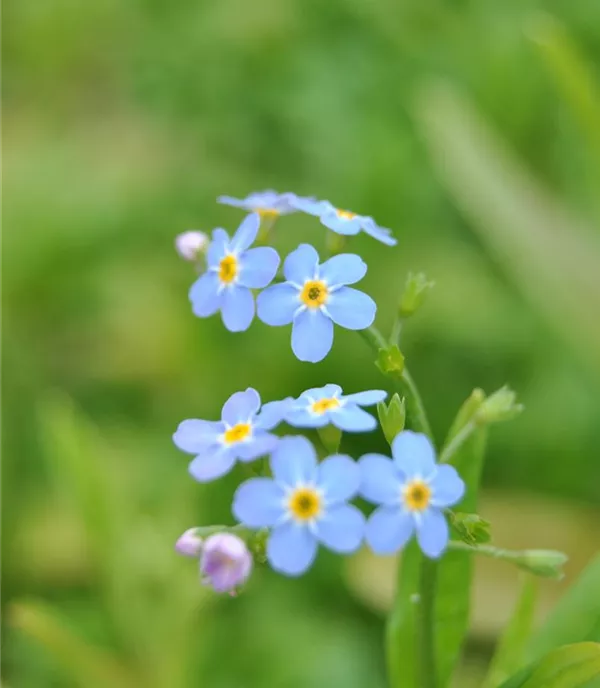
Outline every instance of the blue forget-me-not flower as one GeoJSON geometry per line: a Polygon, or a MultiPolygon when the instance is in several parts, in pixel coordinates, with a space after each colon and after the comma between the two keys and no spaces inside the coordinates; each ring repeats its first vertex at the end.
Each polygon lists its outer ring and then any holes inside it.
{"type": "Polygon", "coordinates": [[[387,392],[380,390],[371,390],[348,395],[343,395],[341,386],[333,384],[328,384],[321,388],[308,389],[300,395],[298,399],[281,402],[286,404],[284,419],[290,425],[301,428],[318,428],[331,423],[343,431],[356,432],[363,432],[373,430],[377,425],[375,418],[359,407],[374,405],[386,398],[387,392]]]}
{"type": "Polygon", "coordinates": [[[296,212],[298,211],[297,203],[314,200],[310,198],[301,198],[290,192],[280,194],[273,190],[266,190],[264,191],[251,193],[245,199],[240,199],[225,195],[220,196],[216,199],[220,203],[244,209],[249,212],[258,213],[261,217],[270,218],[275,218],[279,216],[296,212]]]}
{"type": "Polygon", "coordinates": [[[222,410],[221,421],[214,422],[192,419],[182,421],[173,436],[174,444],[183,451],[196,456],[189,466],[189,472],[198,482],[209,482],[229,472],[238,459],[243,462],[249,462],[269,453],[280,439],[270,432],[281,420],[281,407],[279,402],[267,403],[262,408],[259,393],[251,387],[242,392],[235,392],[225,403],[222,410]]]}
{"type": "Polygon", "coordinates": [[[232,332],[244,331],[249,327],[254,316],[255,308],[254,298],[251,289],[261,289],[267,286],[274,278],[281,260],[275,249],[268,247],[249,248],[255,239],[260,225],[260,220],[258,214],[251,214],[244,219],[231,240],[224,229],[214,229],[211,243],[207,251],[207,271],[192,285],[189,295],[194,313],[200,317],[210,316],[220,310],[225,327],[232,332]]]}
{"type": "Polygon", "coordinates": [[[268,561],[275,570],[290,576],[300,575],[308,569],[314,561],[319,543],[338,553],[350,553],[358,548],[363,537],[365,520],[359,509],[347,502],[357,494],[360,482],[360,471],[358,466],[349,456],[335,455],[318,464],[316,453],[311,443],[305,437],[286,437],[281,440],[271,457],[272,478],[253,478],[242,484],[235,493],[232,512],[242,524],[250,528],[271,528],[266,551],[268,561]]]}
{"type": "Polygon", "coordinates": [[[454,467],[446,464],[436,465],[434,448],[426,435],[404,430],[392,442],[392,460],[379,454],[367,454],[358,461],[362,472],[361,493],[366,499],[380,505],[369,518],[366,528],[366,540],[376,554],[390,554],[402,548],[415,532],[421,550],[430,558],[438,558],[446,549],[450,533],[442,510],[459,502],[464,495],[465,485],[454,467]]]}
{"type": "Polygon", "coordinates": [[[367,272],[367,266],[357,254],[338,254],[320,265],[317,251],[311,245],[303,244],[285,258],[283,269],[286,282],[273,285],[259,294],[257,304],[259,318],[268,325],[280,326],[292,323],[292,348],[296,356],[303,361],[318,362],[326,356],[333,344],[333,323],[350,330],[360,330],[369,327],[375,318],[376,305],[372,298],[362,292],[347,286],[361,280],[367,272]]]}
{"type": "Polygon", "coordinates": [[[297,198],[294,202],[297,208],[308,214],[318,217],[323,225],[341,235],[355,235],[362,231],[383,243],[393,247],[397,242],[390,230],[379,226],[372,217],[360,215],[350,211],[337,208],[328,201],[317,201],[310,199],[297,198]]]}

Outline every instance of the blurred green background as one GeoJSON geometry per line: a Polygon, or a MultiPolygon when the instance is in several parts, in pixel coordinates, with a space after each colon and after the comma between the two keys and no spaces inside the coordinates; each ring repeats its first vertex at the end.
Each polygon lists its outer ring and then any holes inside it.
{"type": "MultiPolygon", "coordinates": [[[[243,215],[214,201],[221,192],[237,196],[268,187],[331,199],[337,205],[372,215],[400,239],[392,250],[362,235],[351,244],[371,268],[361,287],[379,302],[378,324],[387,332],[407,271],[423,270],[438,284],[422,311],[407,325],[401,345],[426,402],[439,441],[460,404],[476,385],[490,392],[508,382],[527,408],[516,421],[493,429],[485,473],[483,510],[499,545],[554,547],[568,552],[567,586],[597,544],[600,425],[599,244],[600,197],[600,6],[596,0],[411,0],[364,3],[353,0],[162,1],[11,0],[5,4],[4,66],[3,409],[3,681],[13,688],[74,686],[237,687],[383,686],[382,613],[389,599],[390,568],[360,557],[349,562],[322,553],[314,570],[296,582],[260,569],[239,599],[217,598],[200,587],[195,564],[172,552],[177,535],[193,525],[230,522],[229,505],[239,474],[205,487],[192,482],[170,436],[180,419],[215,417],[229,394],[252,385],[269,401],[335,380],[348,392],[385,385],[360,337],[338,329],[332,354],[319,365],[302,364],[291,353],[288,328],[271,329],[256,321],[246,334],[229,334],[218,319],[200,320],[192,316],[186,294],[195,274],[173,251],[175,234],[188,229],[236,228],[243,215]]],[[[473,628],[459,685],[474,685],[516,593],[513,572],[499,564],[478,570],[473,628]]],[[[274,242],[283,255],[305,240],[323,248],[325,232],[316,220],[297,215],[279,220],[274,242]]],[[[346,441],[349,454],[386,449],[380,432],[346,441]]],[[[546,590],[549,605],[564,588],[554,583],[546,590]]]]}

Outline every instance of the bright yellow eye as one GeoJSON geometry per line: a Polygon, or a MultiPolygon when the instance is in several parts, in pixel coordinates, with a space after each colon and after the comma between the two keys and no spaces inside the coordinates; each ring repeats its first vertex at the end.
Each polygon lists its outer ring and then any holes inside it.
{"type": "Polygon", "coordinates": [[[328,289],[325,282],[317,280],[309,280],[304,285],[300,297],[304,304],[310,308],[318,308],[326,303],[328,298],[328,289]]]}
{"type": "Polygon", "coordinates": [[[230,283],[236,278],[238,271],[237,260],[235,256],[231,255],[227,255],[219,262],[219,278],[221,282],[230,283]]]}
{"type": "Polygon", "coordinates": [[[238,423],[225,431],[224,436],[225,442],[228,444],[239,442],[243,440],[250,434],[251,430],[251,425],[247,423],[238,423]]]}
{"type": "Polygon", "coordinates": [[[321,497],[317,491],[312,488],[297,488],[290,497],[288,505],[292,514],[297,520],[304,521],[308,521],[317,517],[321,511],[321,497]]]}
{"type": "Polygon", "coordinates": [[[317,401],[313,402],[312,407],[312,411],[317,414],[321,415],[328,410],[336,408],[340,406],[340,401],[336,398],[325,398],[317,401]]]}
{"type": "Polygon", "coordinates": [[[273,219],[277,218],[280,214],[278,210],[273,209],[269,208],[265,208],[259,207],[261,208],[254,208],[254,212],[258,213],[261,218],[266,219],[273,219]]]}
{"type": "Polygon", "coordinates": [[[424,511],[428,506],[431,499],[431,490],[428,484],[420,480],[414,480],[414,481],[407,483],[403,491],[403,497],[406,508],[410,511],[424,511]]]}
{"type": "Polygon", "coordinates": [[[336,209],[336,213],[339,218],[347,220],[350,220],[356,217],[356,213],[354,213],[350,211],[340,209],[336,209]]]}

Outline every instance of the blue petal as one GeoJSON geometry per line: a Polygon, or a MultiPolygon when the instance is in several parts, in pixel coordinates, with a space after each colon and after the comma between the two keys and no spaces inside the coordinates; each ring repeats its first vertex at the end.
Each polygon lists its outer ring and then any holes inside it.
{"type": "Polygon", "coordinates": [[[335,426],[344,431],[353,432],[363,432],[370,431],[376,428],[377,422],[373,416],[354,404],[350,403],[329,412],[331,421],[335,426]]]}
{"type": "Polygon", "coordinates": [[[216,267],[227,252],[229,245],[229,237],[226,231],[220,227],[212,231],[212,240],[207,251],[207,262],[210,267],[216,267]]]}
{"type": "Polygon", "coordinates": [[[238,423],[244,423],[249,422],[259,409],[261,401],[260,396],[256,390],[250,387],[243,391],[237,392],[231,395],[225,403],[222,410],[222,421],[232,427],[238,423]]]}
{"type": "Polygon", "coordinates": [[[346,219],[339,217],[335,211],[331,212],[327,212],[321,216],[321,223],[325,226],[337,233],[343,235],[355,235],[359,233],[361,226],[360,218],[358,216],[351,219],[346,219]]]}
{"type": "Polygon", "coordinates": [[[257,247],[244,252],[240,259],[240,265],[239,284],[246,287],[254,289],[261,289],[267,286],[274,278],[277,272],[280,260],[279,256],[276,250],[270,247],[257,247]]]}
{"type": "Polygon", "coordinates": [[[304,391],[299,397],[298,402],[308,402],[327,398],[328,399],[335,396],[339,397],[342,393],[342,389],[339,385],[333,384],[328,384],[319,388],[311,388],[304,391]]]}
{"type": "Polygon", "coordinates": [[[201,276],[192,286],[189,293],[189,298],[192,304],[193,313],[199,317],[207,317],[212,315],[217,312],[221,305],[222,298],[219,289],[220,284],[217,274],[212,271],[208,271],[201,276]]]}
{"type": "Polygon", "coordinates": [[[383,243],[390,246],[393,246],[397,244],[397,240],[394,238],[389,229],[379,227],[372,218],[365,217],[361,228],[369,235],[383,243]]]}
{"type": "Polygon", "coordinates": [[[384,400],[388,395],[387,391],[379,390],[370,390],[343,396],[344,399],[349,402],[362,406],[368,406],[376,404],[384,400]]]}
{"type": "Polygon", "coordinates": [[[431,502],[433,506],[444,508],[452,506],[460,502],[464,495],[465,491],[465,484],[454,467],[446,464],[437,466],[437,472],[431,480],[429,484],[432,490],[432,497],[431,502]]]}
{"type": "Polygon", "coordinates": [[[246,202],[245,199],[239,199],[226,195],[222,195],[217,197],[217,202],[223,204],[229,205],[235,207],[245,207],[246,202]]]}
{"type": "Polygon", "coordinates": [[[321,361],[329,352],[333,343],[333,322],[320,310],[313,310],[307,309],[295,315],[292,331],[292,349],[297,358],[302,361],[315,362],[321,361]]]}
{"type": "Polygon", "coordinates": [[[294,203],[295,207],[308,214],[319,217],[324,213],[328,211],[335,210],[331,203],[328,201],[316,201],[311,198],[307,198],[297,197],[294,203]]]}
{"type": "Polygon", "coordinates": [[[326,281],[328,285],[333,286],[352,284],[361,280],[365,275],[367,271],[367,265],[358,255],[352,254],[339,254],[334,256],[321,265],[319,269],[319,274],[320,278],[326,281]]]}
{"type": "Polygon", "coordinates": [[[300,526],[291,521],[274,529],[271,534],[267,543],[267,558],[273,569],[289,576],[296,576],[302,574],[310,567],[314,560],[317,552],[317,542],[314,536],[306,527],[300,526]]]}
{"type": "Polygon", "coordinates": [[[254,432],[253,437],[246,442],[242,442],[236,445],[237,456],[244,462],[251,461],[268,454],[273,450],[280,439],[275,435],[264,431],[254,432]]]}
{"type": "Polygon", "coordinates": [[[240,332],[248,329],[254,316],[255,308],[254,299],[252,294],[246,287],[233,285],[224,289],[222,295],[221,313],[223,322],[226,328],[232,332],[240,332]]]}
{"type": "Polygon", "coordinates": [[[365,517],[359,509],[353,505],[343,504],[327,510],[322,519],[318,520],[316,524],[316,535],[320,542],[332,551],[346,554],[356,551],[360,545],[365,531],[365,517]]]}
{"type": "Polygon", "coordinates": [[[239,255],[240,253],[244,251],[255,241],[260,225],[260,218],[258,214],[252,213],[243,220],[233,237],[230,246],[232,251],[239,255]]]}
{"type": "Polygon", "coordinates": [[[358,492],[361,482],[361,471],[357,463],[348,456],[344,455],[334,455],[319,463],[317,484],[323,489],[327,504],[333,504],[352,499],[358,492]]]}
{"type": "Polygon", "coordinates": [[[262,321],[271,326],[277,326],[286,325],[291,323],[296,312],[301,305],[299,298],[299,291],[288,283],[276,284],[271,286],[260,293],[257,298],[257,308],[258,316],[262,321]]]}
{"type": "Polygon", "coordinates": [[[284,262],[283,270],[285,279],[298,285],[303,285],[306,280],[314,279],[317,270],[319,259],[317,251],[311,246],[307,244],[301,244],[298,248],[287,256],[284,262]]]}
{"type": "Polygon", "coordinates": [[[293,487],[300,483],[305,484],[314,482],[317,470],[317,457],[313,446],[306,437],[298,436],[294,437],[285,437],[281,439],[271,457],[270,463],[274,479],[279,483],[286,486],[293,487]]]}
{"type": "Polygon", "coordinates": [[[397,466],[408,478],[427,478],[433,474],[435,470],[435,451],[431,442],[426,435],[406,430],[396,436],[392,443],[392,455],[397,466]]]}
{"type": "Polygon", "coordinates": [[[321,415],[313,414],[306,408],[296,408],[289,409],[285,418],[286,422],[294,427],[301,428],[316,428],[323,427],[329,424],[330,420],[327,413],[321,415]]]}
{"type": "Polygon", "coordinates": [[[401,480],[393,461],[387,457],[377,454],[366,454],[358,462],[361,472],[361,479],[360,494],[367,500],[377,504],[400,505],[401,480]]]}
{"type": "Polygon", "coordinates": [[[373,551],[377,554],[383,555],[395,553],[403,547],[412,536],[414,529],[413,517],[397,508],[382,506],[373,512],[367,522],[365,532],[366,540],[373,551]]]}
{"type": "Polygon", "coordinates": [[[265,430],[270,430],[277,426],[281,422],[282,422],[293,401],[291,397],[284,400],[269,402],[263,405],[258,416],[255,418],[255,427],[265,430]]]}
{"type": "Polygon", "coordinates": [[[193,478],[199,482],[209,482],[229,472],[235,463],[235,454],[229,449],[219,445],[215,450],[210,452],[204,451],[191,462],[188,469],[193,478]]]}
{"type": "Polygon", "coordinates": [[[173,436],[173,440],[176,446],[183,451],[193,454],[197,454],[208,447],[218,442],[218,436],[223,433],[225,429],[222,423],[192,419],[182,421],[173,436]]]}
{"type": "Polygon", "coordinates": [[[429,557],[435,559],[439,558],[446,548],[449,538],[449,532],[447,523],[441,511],[434,509],[428,509],[421,514],[417,528],[417,540],[424,554],[429,557]]]}
{"type": "Polygon", "coordinates": [[[232,508],[232,512],[236,519],[249,528],[257,528],[270,527],[276,524],[284,515],[283,505],[284,494],[281,488],[270,478],[252,478],[239,486],[234,495],[232,508]]]}
{"type": "Polygon", "coordinates": [[[343,287],[338,290],[330,294],[326,308],[332,319],[336,324],[342,327],[353,330],[360,330],[368,327],[374,322],[377,306],[371,297],[360,291],[349,287],[343,287]]]}

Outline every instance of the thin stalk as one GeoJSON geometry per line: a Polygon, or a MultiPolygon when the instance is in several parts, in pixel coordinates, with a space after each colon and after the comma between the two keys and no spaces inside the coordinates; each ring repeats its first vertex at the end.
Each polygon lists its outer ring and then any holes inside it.
{"type": "Polygon", "coordinates": [[[437,570],[437,563],[424,556],[421,559],[419,575],[419,600],[417,624],[418,641],[417,645],[418,653],[418,672],[420,688],[436,688],[437,683],[436,664],[436,656],[434,642],[435,608],[435,601],[437,570]]]}
{"type": "Polygon", "coordinates": [[[403,319],[398,315],[394,320],[392,327],[390,338],[390,343],[399,346],[400,338],[401,333],[403,325],[403,319]]]}
{"type": "Polygon", "coordinates": [[[461,429],[441,451],[439,461],[441,463],[450,463],[455,454],[457,453],[466,441],[472,434],[476,428],[475,422],[469,421],[461,429]]]}

